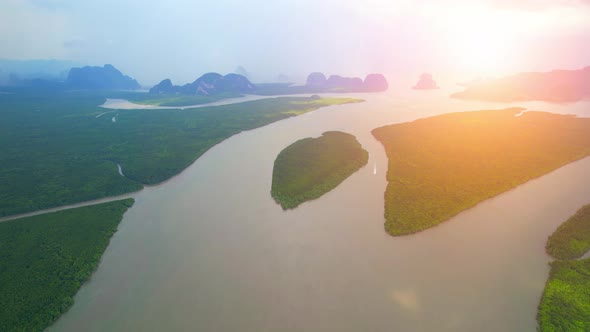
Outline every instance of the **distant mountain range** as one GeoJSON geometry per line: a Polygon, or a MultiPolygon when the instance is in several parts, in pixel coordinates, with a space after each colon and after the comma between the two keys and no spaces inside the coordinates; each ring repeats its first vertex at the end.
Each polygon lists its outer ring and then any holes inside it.
{"type": "MultiPolygon", "coordinates": [[[[244,75],[249,73],[240,65],[236,70],[243,74],[233,73],[225,75],[212,72],[203,75],[191,83],[183,85],[174,85],[170,79],[164,79],[148,91],[152,94],[173,94],[194,95],[245,94],[273,95],[286,94],[329,93],[372,92],[386,91],[388,87],[388,82],[382,74],[368,74],[364,80],[358,77],[346,77],[338,75],[332,75],[326,78],[325,74],[318,72],[311,73],[308,77],[305,85],[295,85],[286,82],[270,83],[255,85],[244,75]]],[[[27,73],[34,73],[37,68],[52,72],[53,74],[21,77],[13,73],[6,76],[4,81],[0,80],[0,85],[27,86],[43,89],[71,89],[94,90],[135,90],[140,88],[139,83],[134,79],[122,73],[111,64],[100,66],[71,67],[68,71],[64,69],[73,64],[69,62],[50,60],[43,60],[26,62],[0,60],[0,65],[4,64],[8,68],[32,68],[27,73]],[[58,69],[62,69],[59,75],[55,74],[58,69]]],[[[0,77],[8,72],[0,68],[0,77]]],[[[282,74],[278,79],[284,81],[288,79],[282,74]]]]}
{"type": "Polygon", "coordinates": [[[253,93],[257,88],[245,76],[238,74],[228,74],[224,76],[217,73],[206,73],[193,82],[180,86],[173,85],[170,79],[165,79],[153,87],[148,91],[152,94],[176,94],[199,95],[205,95],[203,96],[225,93],[253,93]]]}
{"type": "Polygon", "coordinates": [[[471,85],[464,91],[453,94],[451,97],[465,99],[472,99],[503,102],[518,101],[533,101],[531,100],[554,102],[572,102],[590,98],[590,66],[577,70],[557,70],[542,73],[534,72],[521,73],[503,78],[490,80],[477,84],[471,85]]]}
{"type": "Polygon", "coordinates": [[[327,78],[322,72],[315,72],[308,75],[305,85],[294,85],[290,83],[274,83],[258,84],[255,94],[262,95],[295,94],[324,93],[343,93],[366,92],[381,92],[388,90],[388,83],[383,74],[368,74],[364,80],[358,77],[345,77],[338,75],[332,75],[327,78]]]}
{"type": "Polygon", "coordinates": [[[64,81],[70,69],[71,68],[79,65],[77,62],[50,59],[30,60],[20,60],[0,59],[0,85],[20,85],[27,80],[40,79],[55,81],[64,81]]]}
{"type": "Polygon", "coordinates": [[[109,64],[106,64],[102,67],[95,67],[89,66],[78,68],[72,68],[69,73],[65,83],[69,87],[79,89],[102,89],[125,90],[135,90],[140,88],[139,83],[134,79],[123,74],[113,66],[109,64]]]}
{"type": "Polygon", "coordinates": [[[245,93],[267,95],[314,93],[319,93],[338,92],[342,93],[357,92],[373,92],[386,91],[388,88],[388,83],[384,76],[380,74],[370,74],[363,80],[357,77],[345,77],[337,75],[332,75],[327,79],[323,73],[315,72],[309,75],[305,85],[301,86],[293,86],[292,84],[278,83],[268,83],[256,85],[252,84],[245,76],[238,74],[228,74],[224,76],[217,73],[207,73],[191,83],[180,86],[173,85],[169,79],[165,79],[150,89],[150,93],[155,94],[176,94],[199,95],[213,95],[223,93],[245,93]]]}
{"type": "Polygon", "coordinates": [[[323,73],[315,72],[308,76],[305,87],[313,92],[377,92],[386,91],[388,88],[388,82],[382,74],[371,74],[367,75],[364,81],[358,77],[345,77],[337,75],[332,75],[327,78],[323,73]]]}
{"type": "MultiPolygon", "coordinates": [[[[29,62],[21,63],[17,61],[10,68],[16,69],[21,68],[17,73],[11,72],[4,81],[0,81],[0,85],[19,86],[26,86],[45,89],[76,89],[95,90],[99,89],[104,90],[135,90],[140,88],[139,83],[134,79],[121,73],[120,71],[110,64],[105,64],[103,67],[97,66],[73,67],[57,75],[55,71],[66,66],[67,62],[47,60],[37,60],[29,62]],[[38,68],[45,71],[36,72],[34,68],[38,68]]],[[[10,64],[10,62],[0,61],[0,65],[6,63],[10,64]]],[[[0,68],[0,75],[4,72],[0,68]]]]}

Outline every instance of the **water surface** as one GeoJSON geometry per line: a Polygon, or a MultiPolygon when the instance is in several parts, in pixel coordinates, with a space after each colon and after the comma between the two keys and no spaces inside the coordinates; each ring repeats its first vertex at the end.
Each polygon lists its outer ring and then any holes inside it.
{"type": "Polygon", "coordinates": [[[547,277],[549,257],[544,254],[545,239],[557,226],[590,200],[590,158],[578,161],[481,204],[436,227],[412,236],[390,237],[383,230],[383,198],[387,160],[382,146],[369,133],[375,127],[448,112],[516,106],[590,116],[588,103],[557,105],[541,103],[496,104],[449,100],[445,91],[410,93],[357,95],[368,102],[325,108],[236,135],[211,149],[181,174],[162,184],[134,194],[137,202],[126,214],[104,255],[98,270],[75,297],[75,304],[49,331],[160,331],[181,330],[214,331],[535,331],[536,309],[547,277]],[[283,148],[304,137],[317,136],[330,129],[353,133],[370,155],[370,163],[320,199],[302,204],[296,210],[284,211],[270,197],[272,168],[275,157],[283,148]]]}

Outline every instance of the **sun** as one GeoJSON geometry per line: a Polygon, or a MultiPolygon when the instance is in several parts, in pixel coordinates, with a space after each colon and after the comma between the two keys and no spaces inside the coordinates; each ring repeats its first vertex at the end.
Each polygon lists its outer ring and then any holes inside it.
{"type": "Polygon", "coordinates": [[[510,57],[511,43],[510,37],[503,32],[490,29],[468,29],[470,30],[460,31],[452,36],[452,41],[449,46],[453,57],[463,69],[481,74],[488,74],[500,71],[511,61],[510,57]]]}
{"type": "Polygon", "coordinates": [[[517,56],[519,25],[509,17],[495,15],[489,12],[469,11],[453,17],[453,21],[447,21],[445,37],[446,49],[451,61],[463,70],[480,75],[491,75],[504,71],[512,65],[517,56]]]}

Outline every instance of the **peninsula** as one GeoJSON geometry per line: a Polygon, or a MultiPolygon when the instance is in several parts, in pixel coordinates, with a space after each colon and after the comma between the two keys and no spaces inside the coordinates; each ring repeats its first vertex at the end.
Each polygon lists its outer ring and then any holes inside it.
{"type": "Polygon", "coordinates": [[[590,119],[540,112],[528,112],[516,117],[524,109],[512,108],[503,110],[477,111],[445,114],[411,122],[391,125],[375,129],[371,132],[384,145],[389,161],[387,176],[388,183],[385,194],[385,230],[393,236],[415,233],[437,225],[485,200],[574,161],[590,155],[590,119]]]}

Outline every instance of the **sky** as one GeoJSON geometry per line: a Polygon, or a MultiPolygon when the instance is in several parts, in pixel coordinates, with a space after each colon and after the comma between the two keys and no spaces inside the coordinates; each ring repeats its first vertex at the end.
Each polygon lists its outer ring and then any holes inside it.
{"type": "Polygon", "coordinates": [[[205,72],[231,73],[240,65],[246,68],[255,82],[272,81],[281,73],[300,81],[311,71],[362,77],[371,72],[383,72],[390,81],[403,77],[417,77],[424,72],[461,82],[480,76],[499,76],[524,71],[543,71],[560,68],[575,69],[590,65],[590,0],[344,0],[225,0],[205,1],[183,0],[111,0],[91,1],[69,0],[0,0],[0,59],[58,59],[93,65],[112,64],[144,85],[151,85],[170,77],[176,85],[192,81],[205,72]]]}

